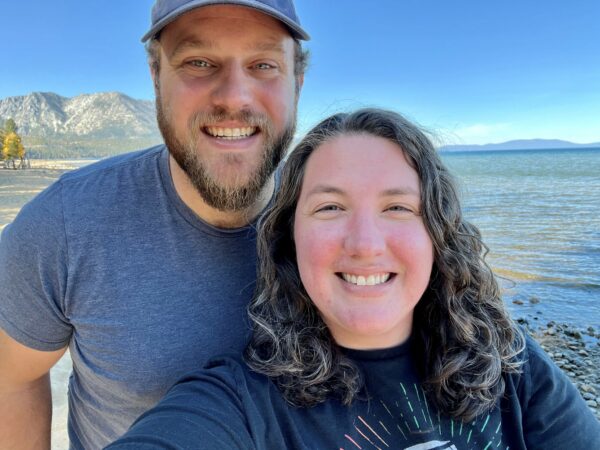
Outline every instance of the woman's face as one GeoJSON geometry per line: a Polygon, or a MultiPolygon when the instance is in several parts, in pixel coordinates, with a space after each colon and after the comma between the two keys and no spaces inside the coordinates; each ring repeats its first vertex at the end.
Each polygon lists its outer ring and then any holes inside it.
{"type": "Polygon", "coordinates": [[[300,277],[308,294],[321,314],[337,343],[345,347],[360,349],[390,347],[404,342],[411,333],[414,308],[428,286],[433,263],[433,246],[420,214],[420,184],[418,174],[408,163],[400,147],[388,140],[366,134],[338,136],[327,141],[315,150],[307,161],[301,192],[296,209],[294,225],[294,236],[300,277]]]}

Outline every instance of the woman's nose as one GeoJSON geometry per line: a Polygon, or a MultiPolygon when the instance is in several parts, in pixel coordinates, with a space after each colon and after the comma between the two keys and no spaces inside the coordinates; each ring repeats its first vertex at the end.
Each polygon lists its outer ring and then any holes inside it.
{"type": "Polygon", "coordinates": [[[367,214],[356,214],[350,221],[347,231],[347,235],[345,239],[345,245],[346,249],[351,256],[358,257],[370,257],[379,255],[385,250],[386,240],[384,235],[378,223],[376,218],[372,217],[367,214]]]}

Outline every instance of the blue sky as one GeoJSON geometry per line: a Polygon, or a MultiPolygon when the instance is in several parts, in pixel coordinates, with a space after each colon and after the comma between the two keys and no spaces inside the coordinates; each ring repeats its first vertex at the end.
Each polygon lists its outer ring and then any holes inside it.
{"type": "MultiPolygon", "coordinates": [[[[501,0],[492,1],[442,0],[295,0],[302,23],[313,38],[307,45],[313,55],[300,102],[299,130],[304,131],[326,114],[361,106],[381,106],[398,110],[433,132],[441,143],[484,143],[533,138],[564,139],[581,143],[600,142],[600,1],[596,0],[501,0]]],[[[60,2],[30,0],[19,2],[5,2],[2,8],[3,57],[0,63],[0,98],[38,91],[51,91],[67,97],[90,92],[119,91],[136,98],[152,99],[153,91],[140,38],[148,27],[152,0],[64,0],[60,2]]]]}

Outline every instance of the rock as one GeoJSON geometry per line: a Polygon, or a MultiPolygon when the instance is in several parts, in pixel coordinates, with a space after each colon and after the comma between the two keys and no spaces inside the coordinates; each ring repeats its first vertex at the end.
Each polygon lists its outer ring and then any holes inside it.
{"type": "Polygon", "coordinates": [[[565,334],[578,340],[581,340],[582,338],[582,337],[579,331],[575,330],[565,330],[565,334]]]}
{"type": "Polygon", "coordinates": [[[592,408],[596,408],[598,405],[598,403],[594,400],[586,400],[586,404],[590,407],[592,408]]]}
{"type": "Polygon", "coordinates": [[[536,304],[540,303],[540,299],[538,297],[534,296],[532,296],[531,298],[530,296],[529,302],[532,304],[536,304]]]}
{"type": "Polygon", "coordinates": [[[586,400],[596,400],[596,396],[592,393],[590,392],[586,392],[583,394],[583,398],[586,400]]]}
{"type": "Polygon", "coordinates": [[[518,305],[522,305],[524,304],[523,301],[519,300],[520,299],[516,299],[511,303],[518,305]]]}

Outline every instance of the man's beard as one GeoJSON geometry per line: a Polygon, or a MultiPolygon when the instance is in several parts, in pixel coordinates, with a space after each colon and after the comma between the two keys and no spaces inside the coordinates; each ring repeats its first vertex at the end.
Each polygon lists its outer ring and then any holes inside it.
{"type": "MultiPolygon", "coordinates": [[[[276,136],[272,122],[266,115],[245,110],[232,114],[228,113],[222,108],[215,108],[210,112],[195,112],[188,122],[189,142],[182,142],[176,135],[172,122],[163,108],[160,92],[157,90],[156,101],[157,119],[159,128],[169,152],[187,175],[195,188],[208,205],[221,211],[241,211],[249,208],[256,202],[263,188],[282,159],[294,136],[296,120],[295,106],[291,119],[280,134],[276,136]],[[243,123],[247,126],[257,127],[264,136],[263,149],[260,162],[253,174],[240,173],[238,179],[228,184],[223,184],[211,174],[199,154],[202,150],[196,146],[204,127],[225,121],[234,121],[243,123]],[[241,182],[244,178],[248,179],[245,183],[241,182]]],[[[227,162],[234,164],[239,157],[235,155],[226,155],[227,162]]]]}

